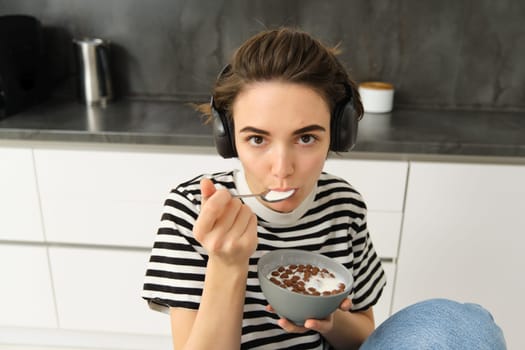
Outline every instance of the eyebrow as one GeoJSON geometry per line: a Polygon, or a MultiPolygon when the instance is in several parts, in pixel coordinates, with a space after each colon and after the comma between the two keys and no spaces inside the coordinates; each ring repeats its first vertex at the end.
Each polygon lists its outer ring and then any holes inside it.
{"type": "MultiPolygon", "coordinates": [[[[326,129],[320,125],[314,124],[295,130],[292,134],[297,135],[309,132],[316,131],[321,131],[325,133],[326,129]]],[[[239,131],[240,133],[247,132],[251,132],[263,135],[267,135],[271,134],[268,131],[249,126],[243,128],[239,131]]]]}

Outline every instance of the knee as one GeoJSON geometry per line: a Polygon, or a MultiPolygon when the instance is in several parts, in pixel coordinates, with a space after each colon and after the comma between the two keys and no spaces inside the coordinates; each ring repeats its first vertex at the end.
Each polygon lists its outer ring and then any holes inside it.
{"type": "Polygon", "coordinates": [[[397,312],[384,322],[371,336],[367,343],[375,343],[383,338],[390,339],[389,348],[393,349],[418,348],[432,348],[439,349],[454,348],[505,349],[505,343],[501,330],[495,323],[490,313],[478,304],[462,303],[446,299],[430,299],[409,306],[397,312]]]}
{"type": "Polygon", "coordinates": [[[447,321],[455,325],[475,325],[479,326],[484,325],[491,326],[494,324],[494,320],[490,312],[478,304],[470,303],[462,303],[448,299],[431,299],[419,302],[399,311],[399,313],[407,313],[407,316],[415,317],[421,321],[431,322],[429,323],[434,326],[436,321],[447,321]]]}
{"type": "Polygon", "coordinates": [[[500,328],[497,326],[491,313],[480,305],[472,303],[462,303],[447,299],[429,299],[410,306],[398,312],[400,318],[410,318],[418,321],[418,328],[427,330],[432,329],[441,336],[446,337],[450,337],[459,336],[468,338],[468,336],[483,338],[493,338],[502,333],[500,328]]]}

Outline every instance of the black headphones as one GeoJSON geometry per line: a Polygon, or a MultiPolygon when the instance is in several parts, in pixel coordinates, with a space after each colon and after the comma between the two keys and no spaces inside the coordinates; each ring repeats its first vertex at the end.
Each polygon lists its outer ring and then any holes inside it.
{"type": "MultiPolygon", "coordinates": [[[[346,94],[345,98],[338,102],[333,111],[331,117],[331,139],[330,150],[336,152],[346,152],[352,149],[355,145],[357,138],[357,133],[359,117],[356,112],[353,106],[354,95],[350,86],[347,82],[342,82],[345,88],[346,94]]],[[[227,116],[224,112],[216,108],[213,96],[211,96],[210,106],[213,120],[213,133],[215,145],[218,152],[223,158],[233,158],[238,156],[235,145],[234,130],[233,120],[227,116]]],[[[219,74],[217,80],[232,69],[230,65],[226,65],[219,74]]]]}

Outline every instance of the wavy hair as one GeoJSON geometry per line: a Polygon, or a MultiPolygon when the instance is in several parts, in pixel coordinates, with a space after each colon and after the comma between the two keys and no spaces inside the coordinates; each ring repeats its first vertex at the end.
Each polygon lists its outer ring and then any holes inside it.
{"type": "MultiPolygon", "coordinates": [[[[231,118],[233,103],[243,88],[251,83],[256,82],[276,80],[306,85],[319,93],[333,110],[337,103],[348,97],[344,84],[350,86],[353,97],[353,106],[360,119],[363,114],[363,107],[355,84],[340,61],[336,57],[339,53],[339,46],[331,47],[326,46],[306,32],[289,28],[279,28],[258,33],[247,40],[236,50],[228,66],[221,74],[216,81],[212,93],[215,108],[231,118]]],[[[210,104],[201,104],[196,108],[211,119],[210,104]]]]}

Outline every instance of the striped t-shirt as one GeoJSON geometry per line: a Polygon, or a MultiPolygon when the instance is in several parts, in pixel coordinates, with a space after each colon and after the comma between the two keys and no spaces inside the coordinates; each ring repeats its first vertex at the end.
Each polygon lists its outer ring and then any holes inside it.
{"type": "MultiPolygon", "coordinates": [[[[242,199],[258,217],[258,246],[251,258],[247,281],[241,344],[241,349],[329,349],[329,345],[319,333],[313,331],[302,334],[287,333],[277,325],[278,316],[265,310],[267,303],[261,291],[257,276],[257,263],[259,258],[268,251],[284,248],[301,249],[321,253],[338,261],[348,268],[355,280],[350,296],[353,303],[352,311],[366,310],[377,302],[386,283],[386,277],[369,236],[366,221],[366,207],[360,194],[345,180],[322,172],[316,187],[300,206],[290,213],[278,213],[262,205],[256,198],[242,199]]],[[[180,307],[198,310],[206,271],[207,253],[193,236],[192,229],[201,208],[200,176],[176,187],[168,196],[146,273],[142,297],[147,300],[153,309],[167,311],[169,307],[180,307]]],[[[232,171],[211,175],[216,187],[228,188],[231,193],[250,193],[242,172],[232,171]]]]}

